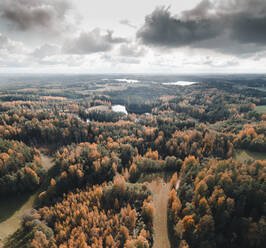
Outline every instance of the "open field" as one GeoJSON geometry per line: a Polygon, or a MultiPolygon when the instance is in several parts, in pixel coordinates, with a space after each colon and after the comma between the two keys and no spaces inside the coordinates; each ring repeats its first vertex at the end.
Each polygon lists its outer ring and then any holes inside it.
{"type": "Polygon", "coordinates": [[[153,248],[159,248],[163,247],[166,248],[170,248],[170,245],[168,237],[167,222],[167,208],[168,198],[170,190],[170,186],[169,181],[172,173],[152,173],[145,176],[139,180],[144,183],[152,193],[153,202],[155,210],[154,223],[153,222],[154,238],[154,243],[153,248]]]}
{"type": "Polygon", "coordinates": [[[240,162],[244,162],[258,160],[266,160],[266,153],[250,152],[252,151],[242,150],[237,150],[234,155],[233,158],[238,161],[240,162]]]}
{"type": "Polygon", "coordinates": [[[25,210],[30,209],[33,207],[34,201],[36,194],[32,194],[34,195],[28,195],[16,196],[9,198],[4,199],[6,200],[1,200],[0,209],[0,240],[4,240],[9,235],[15,232],[18,228],[20,226],[21,218],[25,210]]]}
{"type": "Polygon", "coordinates": [[[53,165],[53,159],[50,157],[42,153],[41,154],[41,162],[43,166],[43,167],[45,170],[49,170],[53,165]]]}
{"type": "MultiPolygon", "coordinates": [[[[18,228],[20,226],[21,218],[26,210],[31,209],[34,205],[34,201],[37,195],[37,193],[35,193],[31,195],[27,194],[16,196],[11,197],[4,200],[1,200],[0,209],[0,240],[4,240],[9,235],[15,232],[18,228]]],[[[41,162],[45,170],[49,170],[53,165],[53,163],[52,158],[47,156],[42,153],[41,154],[41,162]]]]}
{"type": "Polygon", "coordinates": [[[255,110],[260,113],[266,113],[266,105],[261,105],[263,106],[256,106],[255,110]]]}

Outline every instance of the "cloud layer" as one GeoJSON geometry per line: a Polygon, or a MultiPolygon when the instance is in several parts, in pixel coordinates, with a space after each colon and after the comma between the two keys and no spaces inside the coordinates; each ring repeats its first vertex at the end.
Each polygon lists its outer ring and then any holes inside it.
{"type": "Polygon", "coordinates": [[[70,40],[65,43],[63,47],[63,51],[64,53],[73,54],[88,54],[101,52],[110,51],[113,47],[114,44],[122,43],[128,41],[124,38],[118,37],[113,37],[113,32],[108,30],[106,34],[101,34],[101,30],[97,28],[89,32],[84,32],[80,34],[77,38],[70,40]]]}
{"type": "Polygon", "coordinates": [[[137,32],[137,36],[141,42],[147,45],[168,48],[175,48],[187,46],[198,48],[209,48],[220,51],[235,54],[252,52],[260,50],[266,46],[266,0],[202,0],[193,10],[185,11],[179,16],[173,16],[170,12],[169,8],[161,7],[155,9],[151,14],[146,17],[145,22],[141,29],[137,32]]]}
{"type": "Polygon", "coordinates": [[[23,43],[11,40],[7,37],[4,35],[0,33],[0,55],[7,54],[21,54],[26,53],[29,51],[24,47],[23,43]]]}
{"type": "Polygon", "coordinates": [[[266,60],[266,0],[191,0],[187,2],[167,0],[147,1],[149,4],[138,1],[134,4],[135,10],[120,1],[116,2],[122,10],[104,6],[104,0],[97,1],[63,0],[0,0],[0,72],[12,67],[15,72],[17,68],[28,68],[28,71],[43,70],[51,70],[55,72],[68,72],[72,69],[80,71],[105,72],[194,72],[227,71],[234,72],[238,69],[242,72],[264,71],[266,60]],[[172,7],[156,7],[159,2],[166,4],[172,3],[172,7]],[[179,12],[189,4],[191,6],[189,10],[179,12]],[[176,13],[171,9],[176,9],[176,13]]]}
{"type": "Polygon", "coordinates": [[[17,0],[13,1],[7,0],[0,0],[0,19],[2,23],[6,23],[11,29],[15,29],[21,31],[26,31],[38,28],[42,29],[49,32],[60,32],[67,27],[65,21],[67,13],[70,8],[69,0],[17,0]]]}
{"type": "Polygon", "coordinates": [[[135,29],[138,27],[136,26],[130,22],[130,21],[126,19],[123,19],[118,22],[121,24],[127,26],[131,28],[135,29]]]}

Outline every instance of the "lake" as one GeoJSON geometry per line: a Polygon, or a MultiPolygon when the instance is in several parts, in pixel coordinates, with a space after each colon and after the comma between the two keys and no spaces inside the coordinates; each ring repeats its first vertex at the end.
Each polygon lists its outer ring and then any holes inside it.
{"type": "Polygon", "coordinates": [[[123,105],[113,105],[112,107],[112,111],[126,114],[127,116],[128,113],[125,106],[123,105]]]}

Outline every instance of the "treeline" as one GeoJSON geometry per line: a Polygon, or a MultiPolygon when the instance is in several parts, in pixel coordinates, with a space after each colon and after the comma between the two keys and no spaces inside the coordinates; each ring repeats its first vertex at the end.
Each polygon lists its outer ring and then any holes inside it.
{"type": "Polygon", "coordinates": [[[120,160],[116,153],[113,153],[100,145],[88,143],[82,143],[78,145],[62,148],[56,155],[54,167],[52,169],[52,177],[46,186],[45,190],[39,195],[39,204],[44,205],[49,205],[56,202],[65,193],[76,188],[83,188],[87,185],[90,186],[112,180],[114,176],[117,172],[121,172],[121,165],[120,160]]]}
{"type": "Polygon", "coordinates": [[[35,95],[23,95],[25,94],[17,95],[19,94],[14,95],[8,94],[9,95],[4,95],[0,96],[0,101],[6,102],[19,101],[39,101],[39,97],[35,95]]]}
{"type": "Polygon", "coordinates": [[[237,136],[234,141],[236,147],[253,151],[258,152],[262,152],[262,153],[266,151],[266,135],[265,137],[266,131],[266,122],[264,121],[255,126],[249,125],[248,125],[241,130],[237,136]]]}
{"type": "Polygon", "coordinates": [[[265,207],[266,196],[265,189],[265,175],[266,161],[256,161],[251,164],[242,164],[231,160],[219,161],[213,160],[206,164],[201,164],[193,157],[187,157],[183,163],[180,175],[181,183],[178,190],[173,189],[169,196],[168,209],[170,228],[173,234],[173,243],[177,247],[215,247],[226,247],[230,248],[239,247],[263,247],[266,245],[265,232],[266,223],[265,214],[266,214],[265,207]]]}
{"type": "Polygon", "coordinates": [[[7,139],[11,139],[20,140],[30,145],[49,145],[57,147],[64,145],[70,144],[74,142],[77,143],[84,141],[88,138],[88,132],[86,124],[73,115],[61,114],[56,114],[47,112],[39,111],[35,112],[35,111],[26,110],[24,111],[19,111],[12,113],[4,113],[0,115],[0,136],[7,139]]]}
{"type": "Polygon", "coordinates": [[[105,145],[93,143],[83,143],[62,148],[56,155],[55,160],[55,164],[51,171],[49,182],[47,184],[43,189],[38,198],[38,202],[41,206],[52,204],[60,200],[63,194],[73,190],[76,188],[82,188],[113,180],[113,177],[118,173],[122,174],[125,178],[134,183],[138,180],[142,173],[146,173],[166,171],[176,171],[180,170],[183,161],[173,156],[167,156],[165,160],[159,158],[158,151],[147,150],[147,153],[142,156],[138,154],[137,150],[128,144],[119,144],[111,141],[105,145]]]}
{"type": "Polygon", "coordinates": [[[122,176],[116,175],[113,183],[99,186],[94,186],[85,190],[76,190],[76,193],[70,193],[64,197],[62,201],[50,207],[45,207],[38,210],[27,213],[22,220],[22,226],[7,243],[5,247],[30,247],[34,248],[67,247],[87,248],[92,247],[117,247],[122,248],[143,247],[145,248],[152,247],[153,242],[152,233],[152,221],[154,214],[154,210],[150,194],[145,187],[135,184],[127,184],[122,176]]]}
{"type": "Polygon", "coordinates": [[[210,156],[224,158],[229,158],[232,154],[233,150],[232,137],[229,135],[213,131],[209,131],[205,125],[201,125],[195,130],[187,129],[187,126],[194,125],[189,122],[184,122],[182,121],[176,122],[176,128],[169,126],[168,123],[172,120],[170,120],[164,122],[160,121],[160,126],[156,117],[151,117],[149,122],[147,117],[145,122],[137,123],[126,121],[120,121],[114,124],[104,123],[91,124],[89,132],[92,136],[92,139],[96,142],[102,142],[105,144],[111,140],[114,142],[129,144],[137,150],[139,154],[143,155],[150,149],[157,151],[162,158],[173,155],[182,159],[190,155],[194,155],[200,158],[208,157],[210,156]],[[174,131],[170,136],[169,130],[174,131]],[[180,130],[178,127],[179,124],[180,130]]]}
{"type": "Polygon", "coordinates": [[[92,111],[84,111],[79,113],[80,118],[81,118],[85,121],[89,120],[90,121],[107,122],[116,122],[120,120],[125,115],[124,113],[116,112],[109,110],[111,111],[104,111],[94,110],[92,111]]]}
{"type": "Polygon", "coordinates": [[[37,188],[40,184],[41,178],[44,173],[41,165],[40,154],[37,149],[26,146],[24,143],[16,141],[10,141],[0,138],[0,197],[23,193],[24,192],[31,192],[37,188]]]}
{"type": "MultiPolygon", "coordinates": [[[[232,150],[232,134],[222,134],[218,132],[209,131],[207,127],[200,126],[192,119],[185,120],[183,116],[168,114],[152,115],[148,116],[144,115],[140,116],[133,115],[129,115],[126,121],[121,120],[122,114],[110,112],[109,114],[101,111],[81,114],[85,121],[88,117],[103,121],[102,123],[87,123],[79,119],[76,115],[71,113],[80,111],[79,106],[71,103],[67,108],[71,112],[68,114],[55,112],[26,110],[16,111],[9,111],[0,115],[0,136],[9,139],[20,140],[30,145],[46,145],[59,147],[73,143],[88,142],[105,142],[110,137],[115,141],[119,141],[119,143],[130,143],[133,147],[138,149],[139,154],[144,155],[150,147],[153,150],[158,150],[159,154],[164,158],[168,155],[174,155],[183,159],[189,155],[194,155],[198,157],[207,157],[211,154],[216,157],[226,158],[231,156],[232,150]],[[194,128],[194,131],[189,130],[194,128]]],[[[263,139],[260,132],[257,139],[251,145],[247,145],[248,141],[242,142],[237,142],[238,146],[250,146],[252,150],[260,149],[264,150],[263,144],[263,139]]],[[[95,99],[95,101],[102,101],[107,99],[103,98],[103,100],[95,99]]]]}
{"type": "Polygon", "coordinates": [[[230,114],[230,113],[225,103],[226,102],[219,102],[214,104],[210,104],[207,106],[197,105],[193,105],[193,104],[189,105],[185,102],[181,102],[177,104],[171,103],[170,102],[169,107],[176,112],[181,113],[186,113],[187,115],[199,120],[199,121],[204,122],[214,123],[218,121],[224,120],[229,118],[230,114]]]}
{"type": "Polygon", "coordinates": [[[174,155],[183,159],[189,155],[193,155],[200,158],[207,157],[211,157],[228,158],[232,156],[233,149],[233,145],[230,140],[228,136],[223,134],[211,132],[203,128],[201,131],[197,130],[177,131],[173,134],[172,138],[166,142],[167,154],[174,155]]]}
{"type": "Polygon", "coordinates": [[[206,85],[199,85],[198,89],[193,89],[192,91],[182,95],[177,95],[174,97],[168,97],[167,101],[160,105],[159,110],[165,110],[169,109],[177,113],[181,113],[198,120],[198,121],[206,123],[214,123],[230,119],[249,119],[252,117],[256,117],[259,121],[262,116],[255,111],[254,112],[256,104],[260,105],[263,98],[259,95],[255,96],[245,95],[246,92],[242,92],[237,88],[230,85],[229,89],[224,88],[222,84],[220,85],[214,85],[209,84],[207,88],[206,85]]]}

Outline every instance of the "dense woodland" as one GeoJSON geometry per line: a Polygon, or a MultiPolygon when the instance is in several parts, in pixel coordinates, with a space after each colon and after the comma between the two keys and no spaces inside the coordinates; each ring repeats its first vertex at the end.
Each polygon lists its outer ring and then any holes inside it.
{"type": "Polygon", "coordinates": [[[169,197],[169,218],[175,243],[180,243],[184,240],[191,247],[263,247],[265,243],[265,229],[266,225],[265,218],[265,202],[266,198],[265,187],[265,172],[266,161],[256,161],[252,163],[242,164],[231,159],[218,161],[212,160],[206,164],[201,164],[193,156],[186,158],[182,166],[180,174],[182,181],[177,193],[173,188],[169,197]]]}
{"type": "Polygon", "coordinates": [[[41,179],[44,174],[41,164],[39,151],[35,148],[29,147],[22,142],[15,141],[11,141],[0,138],[0,196],[2,197],[6,195],[15,194],[26,192],[30,192],[36,189],[40,184],[41,179]]]}
{"type": "Polygon", "coordinates": [[[266,161],[253,159],[243,162],[235,161],[235,155],[241,150],[266,154],[266,111],[257,111],[257,106],[265,106],[266,92],[255,88],[261,84],[255,86],[218,82],[202,83],[184,87],[150,83],[130,85],[122,89],[120,83],[110,83],[115,90],[108,90],[109,84],[101,82],[81,82],[75,83],[38,85],[34,84],[7,88],[0,90],[0,196],[3,201],[5,195],[14,195],[26,192],[37,192],[34,209],[25,212],[18,231],[4,241],[4,247],[56,248],[77,247],[85,248],[108,247],[133,248],[152,247],[154,230],[153,221],[155,214],[152,192],[139,180],[142,174],[167,172],[173,175],[168,203],[168,231],[172,247],[266,247],[266,225],[265,212],[266,192],[266,161]],[[42,166],[40,150],[52,157],[55,165],[46,172],[42,166]],[[128,114],[113,112],[110,106],[120,103],[126,107],[128,114]]]}

